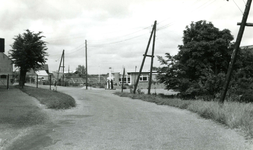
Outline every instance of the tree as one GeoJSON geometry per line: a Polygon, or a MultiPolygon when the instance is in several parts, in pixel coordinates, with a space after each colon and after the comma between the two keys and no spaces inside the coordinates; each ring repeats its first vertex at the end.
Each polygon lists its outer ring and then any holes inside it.
{"type": "Polygon", "coordinates": [[[233,42],[232,44],[233,37],[228,29],[220,30],[214,26],[211,22],[207,22],[202,20],[195,23],[193,21],[183,32],[183,45],[179,45],[179,51],[177,55],[173,56],[166,52],[166,59],[161,58],[163,57],[158,57],[159,61],[165,66],[160,68],[158,77],[160,81],[165,84],[167,89],[178,89],[182,95],[187,96],[193,98],[198,95],[206,94],[211,95],[215,95],[220,89],[220,84],[222,84],[224,75],[226,73],[232,51],[233,42]]]}
{"type": "Polygon", "coordinates": [[[230,99],[239,101],[248,102],[253,102],[253,93],[252,95],[253,85],[253,49],[246,48],[242,48],[238,53],[238,57],[235,64],[237,68],[236,69],[233,73],[230,85],[230,89],[228,90],[228,94],[230,98],[230,99]]]}
{"type": "Polygon", "coordinates": [[[83,77],[83,79],[86,75],[86,70],[84,66],[82,65],[78,65],[77,69],[76,67],[76,72],[74,73],[78,74],[79,77],[83,77]]]}
{"type": "Polygon", "coordinates": [[[47,54],[46,52],[47,48],[46,46],[46,42],[41,39],[45,36],[41,36],[42,32],[34,33],[27,29],[25,33],[21,34],[18,35],[14,37],[14,42],[11,46],[12,49],[8,52],[10,57],[13,61],[16,67],[19,67],[20,71],[20,78],[19,85],[23,87],[25,83],[25,79],[27,71],[31,70],[29,69],[33,69],[35,70],[39,68],[43,65],[44,65],[47,59],[46,58],[47,54]]]}

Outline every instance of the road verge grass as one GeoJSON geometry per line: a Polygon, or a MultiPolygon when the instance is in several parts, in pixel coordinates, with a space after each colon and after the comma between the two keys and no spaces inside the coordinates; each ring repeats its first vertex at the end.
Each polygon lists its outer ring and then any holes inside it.
{"type": "Polygon", "coordinates": [[[154,95],[137,94],[125,93],[116,92],[115,94],[122,97],[129,97],[133,99],[140,99],[148,102],[152,102],[157,104],[160,105],[166,105],[188,110],[198,114],[202,117],[207,119],[211,119],[215,121],[223,124],[227,126],[232,129],[238,129],[245,133],[246,138],[253,139],[253,104],[249,103],[229,102],[225,102],[223,106],[222,106],[217,102],[213,101],[191,100],[183,100],[176,98],[165,98],[160,96],[154,95]]]}
{"type": "Polygon", "coordinates": [[[55,109],[68,109],[76,106],[76,103],[74,99],[70,96],[66,94],[60,92],[48,90],[48,89],[35,88],[33,87],[26,86],[23,88],[18,88],[22,91],[33,97],[34,97],[39,100],[40,103],[45,105],[48,107],[46,108],[55,109]]]}

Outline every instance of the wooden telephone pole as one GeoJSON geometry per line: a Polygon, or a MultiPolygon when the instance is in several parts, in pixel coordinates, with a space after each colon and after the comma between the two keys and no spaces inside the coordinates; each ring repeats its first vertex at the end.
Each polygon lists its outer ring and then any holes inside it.
{"type": "MultiPolygon", "coordinates": [[[[64,66],[65,68],[64,63],[64,56],[65,58],[64,49],[61,56],[61,58],[58,71],[57,76],[57,81],[55,82],[58,82],[60,69],[62,66],[63,70],[63,73],[62,80],[64,84],[64,66]],[[60,64],[63,62],[63,65],[60,64]]],[[[62,86],[62,81],[61,84],[62,86]]]]}
{"type": "Polygon", "coordinates": [[[136,91],[139,81],[142,71],[145,60],[147,56],[150,57],[151,57],[151,61],[150,74],[149,79],[148,94],[150,94],[150,92],[152,81],[152,77],[153,61],[154,55],[155,41],[156,31],[156,27],[157,21],[155,21],[153,27],[148,43],[145,53],[143,56],[144,56],[143,59],[140,69],[139,73],[136,80],[133,93],[134,93],[135,95],[136,91]],[[153,42],[152,51],[152,55],[147,55],[147,54],[149,47],[152,37],[153,35],[153,42]]]}
{"type": "Polygon", "coordinates": [[[246,23],[247,21],[248,15],[249,13],[252,0],[248,0],[246,5],[245,9],[241,23],[239,23],[240,25],[240,27],[237,37],[234,50],[233,51],[231,58],[231,61],[229,65],[228,71],[226,77],[225,83],[224,85],[222,94],[220,99],[220,103],[224,103],[225,97],[228,89],[229,83],[231,79],[231,76],[236,59],[238,51],[239,51],[240,45],[242,38],[244,32],[245,26],[249,25],[249,26],[251,25],[246,23]]]}
{"type": "Polygon", "coordinates": [[[122,93],[124,88],[124,84],[125,72],[125,66],[123,69],[123,77],[121,81],[122,81],[121,89],[121,93],[122,93]]]}
{"type": "Polygon", "coordinates": [[[88,69],[87,56],[87,40],[85,40],[85,54],[86,68],[86,91],[88,88],[88,69]]]}

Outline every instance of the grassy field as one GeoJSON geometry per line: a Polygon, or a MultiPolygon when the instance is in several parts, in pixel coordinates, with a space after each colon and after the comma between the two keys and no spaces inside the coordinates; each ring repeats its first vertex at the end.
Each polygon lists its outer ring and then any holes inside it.
{"type": "Polygon", "coordinates": [[[233,129],[238,129],[245,133],[246,138],[253,139],[253,104],[249,103],[227,102],[225,102],[223,106],[219,105],[219,103],[214,101],[208,101],[210,102],[199,100],[183,100],[175,98],[167,98],[155,95],[136,94],[124,93],[116,92],[115,94],[120,96],[123,97],[129,97],[133,99],[140,99],[146,101],[155,103],[159,105],[167,105],[184,109],[194,112],[205,118],[214,120],[215,121],[223,124],[233,129]]]}
{"type": "Polygon", "coordinates": [[[31,96],[34,97],[40,101],[40,103],[45,105],[49,108],[54,109],[66,109],[77,106],[76,105],[76,103],[74,99],[70,96],[66,94],[60,92],[48,90],[46,89],[37,88],[26,86],[22,89],[22,88],[19,89],[31,96]]]}

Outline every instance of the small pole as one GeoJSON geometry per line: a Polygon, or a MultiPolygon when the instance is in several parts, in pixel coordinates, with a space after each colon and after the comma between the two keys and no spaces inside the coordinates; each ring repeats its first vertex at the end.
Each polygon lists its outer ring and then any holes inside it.
{"type": "Polygon", "coordinates": [[[38,75],[36,75],[36,82],[37,80],[36,84],[36,88],[38,88],[38,75]]]}
{"type": "Polygon", "coordinates": [[[124,84],[125,72],[125,68],[123,68],[123,76],[122,83],[121,92],[123,92],[124,84]]]}
{"type": "Polygon", "coordinates": [[[49,80],[50,84],[49,82],[50,88],[51,91],[51,73],[49,76],[50,79],[49,80]]]}
{"type": "Polygon", "coordinates": [[[62,81],[63,85],[64,86],[65,86],[65,82],[64,77],[65,79],[64,75],[65,63],[64,64],[65,60],[65,53],[63,49],[63,83],[62,81]]]}
{"type": "Polygon", "coordinates": [[[7,76],[7,89],[9,89],[9,73],[7,76]]]}
{"type": "Polygon", "coordinates": [[[88,66],[87,63],[88,65],[87,58],[87,40],[85,40],[85,51],[86,65],[86,91],[88,88],[88,66]]]}

